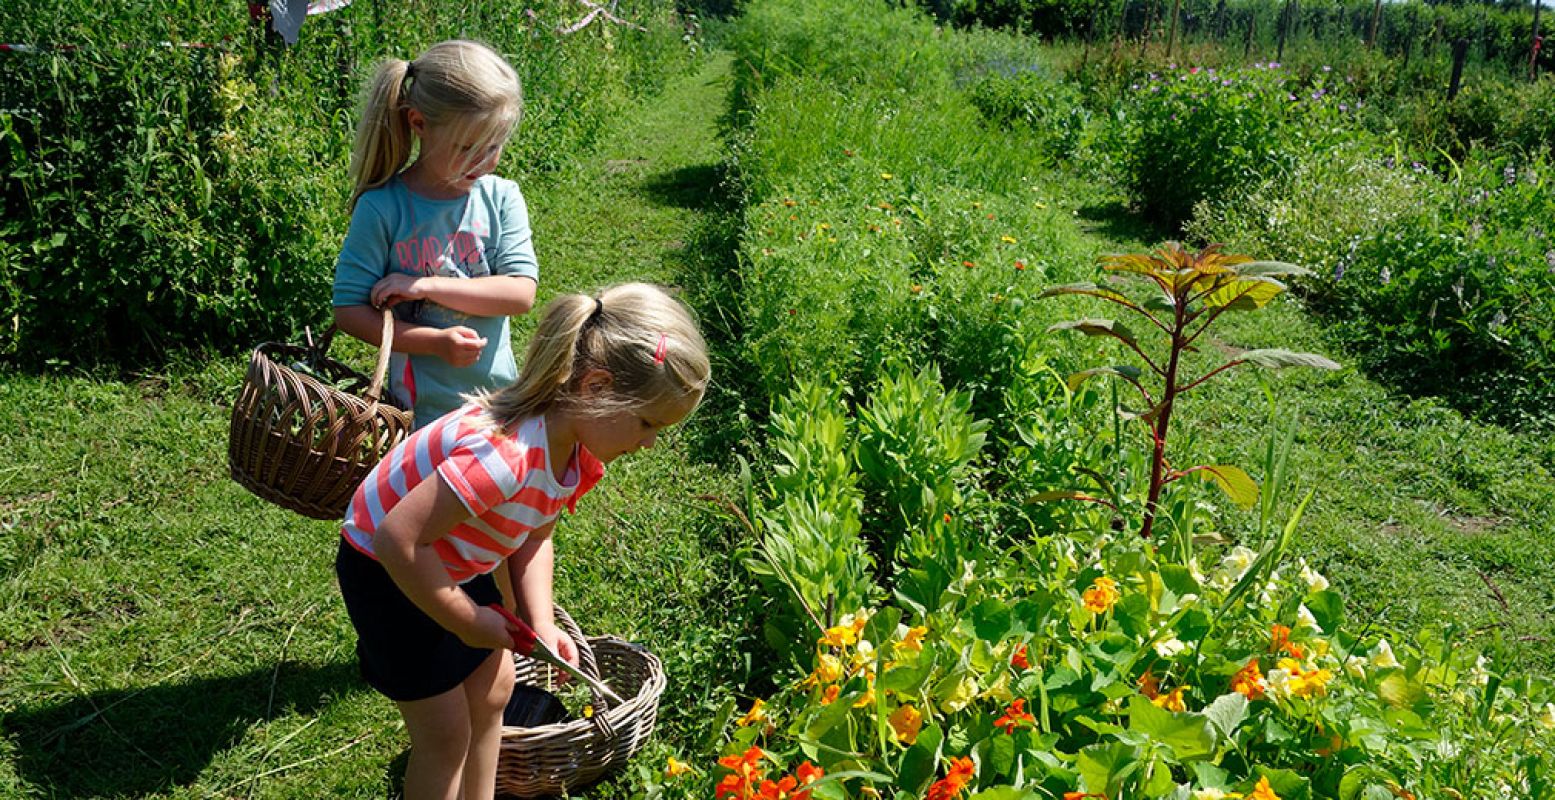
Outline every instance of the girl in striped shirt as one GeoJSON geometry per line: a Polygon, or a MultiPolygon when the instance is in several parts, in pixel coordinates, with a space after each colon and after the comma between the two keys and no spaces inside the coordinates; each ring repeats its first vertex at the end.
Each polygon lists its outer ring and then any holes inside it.
{"type": "Polygon", "coordinates": [[[701,401],[711,373],[704,343],[688,310],[657,287],[627,283],[593,296],[565,295],[549,304],[529,345],[521,378],[499,391],[471,396],[467,404],[421,428],[388,454],[358,488],[344,522],[336,569],[347,609],[358,636],[358,659],[366,682],[398,704],[413,745],[403,788],[405,798],[492,798],[503,710],[515,682],[508,627],[499,613],[484,606],[501,600],[492,572],[505,568],[514,590],[515,610],[558,653],[576,664],[575,646],[554,623],[552,593],[554,554],[551,536],[557,515],[593,487],[612,459],[653,445],[660,431],[685,419],[701,401]]]}

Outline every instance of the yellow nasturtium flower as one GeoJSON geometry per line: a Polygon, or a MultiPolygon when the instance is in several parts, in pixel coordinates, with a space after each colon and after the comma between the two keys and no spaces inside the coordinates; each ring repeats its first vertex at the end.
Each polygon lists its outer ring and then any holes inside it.
{"type": "Polygon", "coordinates": [[[911,705],[903,705],[890,715],[888,722],[893,730],[898,741],[909,746],[915,743],[923,724],[923,715],[911,705]]]}
{"type": "Polygon", "coordinates": [[[1151,701],[1155,705],[1169,711],[1178,712],[1186,712],[1186,706],[1182,696],[1187,687],[1180,686],[1170,691],[1160,694],[1151,701]]]}
{"type": "Polygon", "coordinates": [[[921,651],[923,646],[923,639],[929,630],[924,626],[914,626],[906,631],[897,647],[902,650],[917,652],[921,651]]]}
{"type": "Polygon", "coordinates": [[[1099,576],[1093,580],[1092,586],[1084,591],[1082,595],[1084,606],[1087,610],[1098,614],[1105,613],[1117,603],[1121,596],[1116,587],[1116,582],[1110,578],[1099,576]]]}
{"type": "Polygon", "coordinates": [[[767,714],[764,709],[764,703],[760,698],[756,698],[748,712],[737,721],[737,726],[744,727],[763,721],[767,720],[767,714]]]}
{"type": "Polygon", "coordinates": [[[663,775],[668,779],[675,779],[692,771],[692,768],[687,764],[680,762],[672,756],[669,756],[663,775]]]}
{"type": "Polygon", "coordinates": [[[1281,800],[1270,785],[1267,777],[1261,777],[1251,794],[1247,795],[1247,800],[1281,800]]]}

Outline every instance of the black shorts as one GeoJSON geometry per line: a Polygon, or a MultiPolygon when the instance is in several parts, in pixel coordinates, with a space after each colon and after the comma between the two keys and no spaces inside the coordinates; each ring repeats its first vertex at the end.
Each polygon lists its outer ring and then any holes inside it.
{"type": "MultiPolygon", "coordinates": [[[[358,635],[357,653],[362,678],[376,690],[395,701],[412,701],[432,697],[461,685],[494,651],[470,647],[415,606],[377,561],[355,549],[342,535],[336,561],[336,571],[348,614],[358,635]]],[[[493,576],[485,573],[459,586],[479,606],[502,601],[493,576]]]]}

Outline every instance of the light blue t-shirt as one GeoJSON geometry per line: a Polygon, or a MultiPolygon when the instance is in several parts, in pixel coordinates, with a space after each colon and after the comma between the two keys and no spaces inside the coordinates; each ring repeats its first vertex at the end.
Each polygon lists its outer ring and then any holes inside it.
{"type": "MultiPolygon", "coordinates": [[[[515,182],[487,174],[477,180],[467,196],[451,200],[433,200],[411,192],[398,176],[359,197],[335,271],[333,306],[369,305],[372,286],[391,271],[414,275],[476,278],[491,275],[525,276],[539,280],[525,202],[515,182]]],[[[471,316],[430,301],[401,302],[395,309],[397,320],[439,328],[466,326],[488,341],[475,364],[458,369],[437,356],[392,354],[389,370],[389,389],[412,410],[418,428],[461,406],[461,393],[507,385],[518,377],[509,337],[508,318],[471,316]]]]}

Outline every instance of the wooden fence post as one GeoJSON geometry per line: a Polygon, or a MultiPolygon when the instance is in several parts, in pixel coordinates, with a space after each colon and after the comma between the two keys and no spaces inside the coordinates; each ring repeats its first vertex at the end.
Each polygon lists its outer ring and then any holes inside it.
{"type": "Polygon", "coordinates": [[[1369,50],[1374,48],[1382,9],[1383,0],[1375,0],[1373,12],[1369,26],[1366,44],[1366,48],[1369,50]]]}
{"type": "Polygon", "coordinates": [[[1453,43],[1453,62],[1449,87],[1447,97],[1448,102],[1453,101],[1459,92],[1461,85],[1461,78],[1469,47],[1469,40],[1461,38],[1453,43]]]}
{"type": "Polygon", "coordinates": [[[1169,28],[1169,35],[1166,50],[1166,57],[1170,59],[1175,44],[1180,14],[1181,0],[1173,0],[1172,11],[1172,15],[1169,28]]]}
{"type": "Polygon", "coordinates": [[[1534,0],[1529,69],[1529,78],[1532,82],[1537,80],[1538,66],[1538,58],[1542,42],[1539,32],[1540,26],[1540,16],[1543,0],[1534,0]]]}

